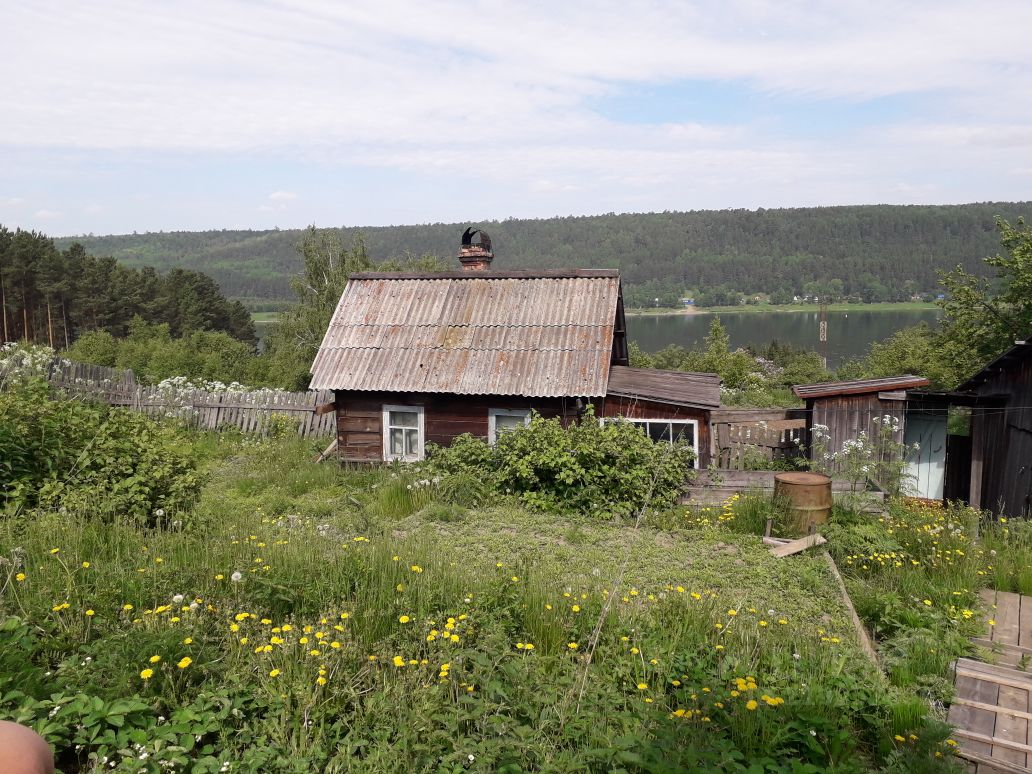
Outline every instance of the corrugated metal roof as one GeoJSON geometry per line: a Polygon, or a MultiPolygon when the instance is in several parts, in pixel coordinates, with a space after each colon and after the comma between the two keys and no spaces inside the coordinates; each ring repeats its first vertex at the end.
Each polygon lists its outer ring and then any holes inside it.
{"type": "Polygon", "coordinates": [[[689,406],[708,408],[716,408],[720,406],[720,378],[717,374],[636,368],[613,365],[610,370],[607,394],[689,406]]]}
{"type": "Polygon", "coordinates": [[[514,395],[531,397],[604,396],[612,351],[619,285],[618,272],[576,270],[544,272],[452,272],[437,274],[356,273],[344,291],[312,367],[312,389],[514,395]]]}
{"type": "Polygon", "coordinates": [[[823,383],[793,386],[793,392],[802,399],[857,394],[905,389],[912,389],[927,386],[931,383],[926,378],[910,375],[883,378],[823,383]]]}

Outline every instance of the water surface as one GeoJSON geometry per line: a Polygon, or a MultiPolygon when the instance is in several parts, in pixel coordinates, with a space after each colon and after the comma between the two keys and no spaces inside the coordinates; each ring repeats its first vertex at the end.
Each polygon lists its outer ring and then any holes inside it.
{"type": "MultiPolygon", "coordinates": [[[[938,309],[925,310],[828,312],[828,331],[827,354],[829,367],[835,368],[848,359],[864,356],[872,342],[883,340],[899,330],[923,322],[934,323],[938,318],[938,309]]],[[[819,311],[754,312],[721,312],[719,316],[729,335],[732,348],[765,345],[774,340],[798,347],[819,351],[819,311]]],[[[714,315],[710,313],[694,314],[627,316],[628,337],[647,352],[653,352],[675,343],[689,348],[701,347],[714,315]]]]}

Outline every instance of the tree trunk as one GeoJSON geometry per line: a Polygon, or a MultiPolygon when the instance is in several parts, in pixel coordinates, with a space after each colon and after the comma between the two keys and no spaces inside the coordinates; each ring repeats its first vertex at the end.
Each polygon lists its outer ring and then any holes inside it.
{"type": "Polygon", "coordinates": [[[51,309],[51,302],[48,296],[47,303],[47,311],[48,333],[49,346],[52,350],[54,346],[53,325],[51,309]]]}
{"type": "Polygon", "coordinates": [[[10,341],[6,305],[6,298],[5,289],[2,272],[0,272],[0,309],[2,309],[3,342],[7,342],[10,341]]]}
{"type": "Polygon", "coordinates": [[[63,327],[63,331],[66,351],[70,345],[69,341],[68,324],[65,301],[63,297],[61,301],[63,327]]]}
{"type": "Polygon", "coordinates": [[[31,331],[30,329],[28,303],[26,295],[23,291],[23,338],[28,343],[32,343],[31,331]]]}

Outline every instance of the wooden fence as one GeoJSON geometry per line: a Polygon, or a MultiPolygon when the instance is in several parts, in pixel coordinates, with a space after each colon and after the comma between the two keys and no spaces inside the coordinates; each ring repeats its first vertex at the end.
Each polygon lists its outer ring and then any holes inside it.
{"type": "Polygon", "coordinates": [[[774,460],[800,456],[800,445],[804,440],[806,422],[801,411],[796,409],[718,409],[711,412],[711,460],[718,469],[742,470],[762,460],[774,460]]]}
{"type": "Polygon", "coordinates": [[[54,386],[67,394],[82,396],[156,417],[178,417],[192,427],[211,430],[233,427],[243,432],[263,434],[268,431],[271,416],[277,415],[287,417],[301,437],[335,436],[335,416],[333,412],[317,414],[316,408],[335,400],[332,391],[291,392],[267,389],[243,392],[231,392],[138,385],[132,370],[121,370],[60,359],[55,359],[44,372],[54,386]]]}

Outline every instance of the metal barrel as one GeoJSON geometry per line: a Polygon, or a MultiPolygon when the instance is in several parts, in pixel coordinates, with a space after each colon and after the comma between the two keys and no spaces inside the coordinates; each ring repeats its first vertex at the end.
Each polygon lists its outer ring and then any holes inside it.
{"type": "Polygon", "coordinates": [[[782,498],[788,503],[796,529],[803,534],[809,533],[816,527],[827,522],[831,512],[832,504],[831,478],[825,474],[806,472],[786,472],[775,475],[774,484],[774,495],[776,499],[782,498]]]}

